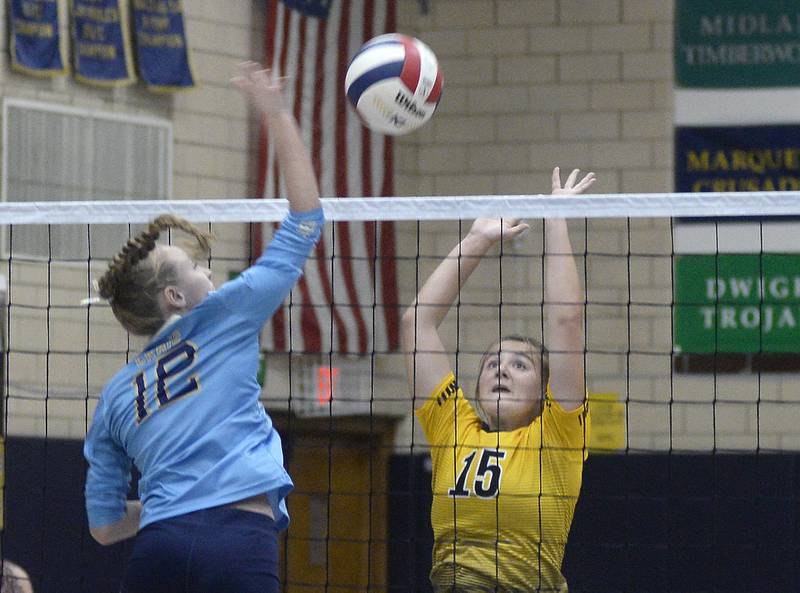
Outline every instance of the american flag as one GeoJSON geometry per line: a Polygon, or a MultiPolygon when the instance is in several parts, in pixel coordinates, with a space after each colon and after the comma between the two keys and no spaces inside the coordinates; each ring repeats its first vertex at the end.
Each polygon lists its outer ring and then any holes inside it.
{"type": "MultiPolygon", "coordinates": [[[[322,197],[393,196],[392,139],[367,131],[348,104],[343,85],[348,62],[364,42],[377,35],[396,30],[396,0],[342,0],[315,2],[327,10],[327,18],[311,16],[297,9],[297,1],[266,0],[265,64],[279,74],[290,77],[286,90],[286,99],[298,122],[316,170],[322,197]]],[[[263,346],[271,351],[329,352],[365,355],[371,353],[398,349],[398,301],[395,259],[395,230],[393,222],[339,222],[329,225],[291,298],[291,305],[278,309],[264,337],[263,346]]],[[[265,198],[285,196],[283,183],[268,135],[261,135],[259,193],[265,198]]],[[[253,243],[257,254],[266,240],[258,229],[253,243]]],[[[264,235],[271,235],[272,225],[263,228],[264,235]]]]}

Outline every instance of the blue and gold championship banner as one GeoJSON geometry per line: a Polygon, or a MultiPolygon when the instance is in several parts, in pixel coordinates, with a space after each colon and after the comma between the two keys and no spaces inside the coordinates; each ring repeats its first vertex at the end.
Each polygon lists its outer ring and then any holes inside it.
{"type": "Polygon", "coordinates": [[[70,0],[71,25],[73,46],[73,60],[76,79],[80,82],[97,86],[111,87],[128,85],[136,81],[134,71],[129,33],[129,21],[127,0],[70,0]]]}
{"type": "Polygon", "coordinates": [[[322,19],[326,19],[330,10],[330,7],[332,0],[282,0],[285,5],[306,15],[322,19]]]}
{"type": "Polygon", "coordinates": [[[675,127],[675,192],[791,191],[800,191],[800,125],[719,126],[675,127]]]}
{"type": "MultiPolygon", "coordinates": [[[[139,74],[150,90],[157,91],[172,91],[189,89],[195,86],[186,38],[183,9],[181,0],[132,0],[134,26],[139,74]]],[[[224,3],[220,2],[220,9],[224,11],[224,3]]]]}
{"type": "Polygon", "coordinates": [[[9,19],[11,64],[13,70],[39,76],[50,76],[63,75],[69,73],[69,63],[67,58],[66,7],[63,0],[9,0],[9,19]]]}

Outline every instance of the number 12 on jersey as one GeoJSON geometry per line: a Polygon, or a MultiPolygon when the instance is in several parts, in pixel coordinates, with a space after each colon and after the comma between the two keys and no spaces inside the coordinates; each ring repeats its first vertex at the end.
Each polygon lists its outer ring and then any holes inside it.
{"type": "MultiPolygon", "coordinates": [[[[193,375],[187,378],[184,383],[176,386],[171,379],[194,364],[198,348],[190,342],[183,342],[158,359],[155,369],[155,383],[156,387],[155,398],[157,409],[181,397],[199,391],[200,383],[197,375],[193,375]]],[[[148,409],[147,382],[146,372],[142,371],[134,379],[136,423],[141,424],[152,412],[148,409]]]]}
{"type": "Polygon", "coordinates": [[[498,462],[506,457],[506,452],[501,449],[494,450],[482,449],[472,485],[472,490],[466,486],[471,467],[479,451],[475,449],[462,460],[462,469],[457,478],[454,487],[448,490],[448,495],[452,497],[468,497],[474,493],[478,498],[492,498],[498,496],[502,474],[502,467],[498,462]]]}

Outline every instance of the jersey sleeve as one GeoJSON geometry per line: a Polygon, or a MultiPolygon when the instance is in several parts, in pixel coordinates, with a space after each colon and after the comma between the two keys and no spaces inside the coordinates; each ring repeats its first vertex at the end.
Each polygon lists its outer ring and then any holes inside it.
{"type": "Polygon", "coordinates": [[[480,425],[480,419],[469,402],[465,398],[461,389],[457,384],[455,377],[451,371],[433,391],[428,400],[416,413],[430,445],[435,445],[462,441],[468,430],[476,425],[480,425]]]}
{"type": "Polygon", "coordinates": [[[565,411],[552,394],[548,384],[542,419],[544,432],[547,440],[552,444],[561,448],[575,451],[579,450],[583,451],[583,458],[586,459],[588,455],[588,446],[591,429],[591,420],[589,409],[588,398],[583,405],[572,411],[565,411]]]}
{"type": "Polygon", "coordinates": [[[86,507],[90,528],[99,527],[111,524],[123,518],[126,513],[126,502],[131,480],[131,462],[120,445],[115,442],[107,427],[104,403],[101,397],[84,444],[84,455],[88,463],[85,490],[86,507]]]}
{"type": "Polygon", "coordinates": [[[236,311],[259,327],[268,319],[288,295],[301,275],[309,254],[319,239],[324,221],[323,210],[320,208],[304,212],[290,212],[283,221],[271,242],[262,255],[255,263],[236,278],[223,285],[217,292],[216,297],[221,300],[227,309],[236,311]]]}

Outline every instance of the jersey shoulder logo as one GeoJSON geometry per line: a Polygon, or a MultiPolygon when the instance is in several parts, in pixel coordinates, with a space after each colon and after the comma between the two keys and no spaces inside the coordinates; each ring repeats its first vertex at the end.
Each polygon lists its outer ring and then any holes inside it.
{"type": "Polygon", "coordinates": [[[453,397],[457,396],[458,387],[454,377],[441,391],[436,399],[437,403],[440,407],[449,399],[453,397]]]}
{"type": "Polygon", "coordinates": [[[302,236],[307,238],[311,236],[316,232],[318,225],[315,221],[303,221],[298,224],[298,231],[302,236]]]}

